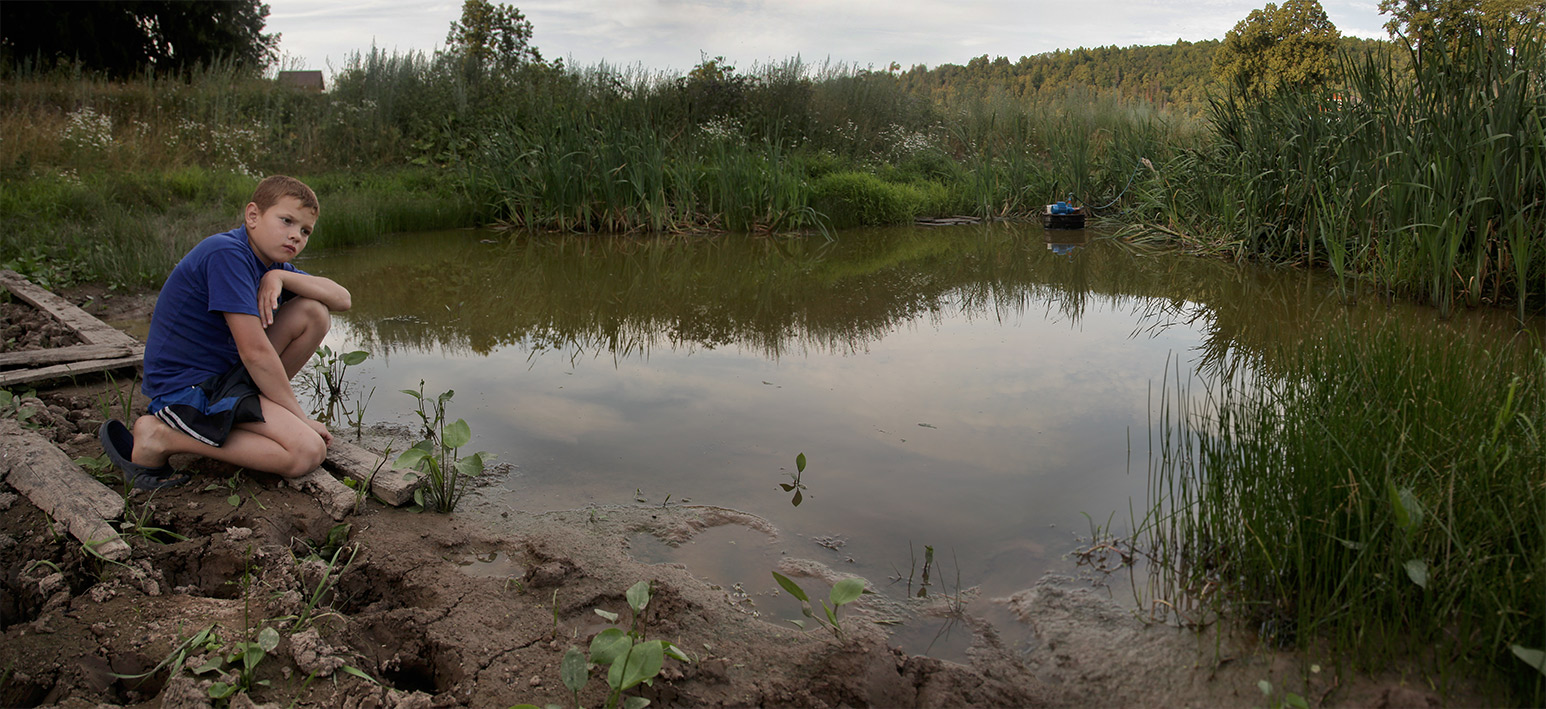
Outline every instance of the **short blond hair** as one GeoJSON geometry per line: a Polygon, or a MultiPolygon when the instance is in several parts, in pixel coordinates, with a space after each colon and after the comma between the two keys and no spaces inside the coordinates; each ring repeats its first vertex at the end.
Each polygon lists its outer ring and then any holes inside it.
{"type": "Polygon", "coordinates": [[[281,198],[288,196],[297,199],[302,206],[316,212],[320,212],[319,202],[313,190],[299,179],[281,175],[272,175],[261,181],[253,193],[251,201],[256,205],[260,213],[265,212],[281,198]]]}

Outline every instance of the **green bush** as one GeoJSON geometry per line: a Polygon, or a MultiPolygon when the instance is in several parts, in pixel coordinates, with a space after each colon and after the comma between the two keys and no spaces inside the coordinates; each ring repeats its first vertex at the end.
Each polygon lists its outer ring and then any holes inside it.
{"type": "MultiPolygon", "coordinates": [[[[923,190],[911,185],[889,183],[872,174],[848,171],[831,173],[815,180],[811,187],[809,202],[814,209],[826,217],[830,226],[838,229],[858,226],[873,226],[906,223],[921,212],[928,197],[923,190]]],[[[939,194],[945,193],[944,187],[938,187],[939,194]]]]}

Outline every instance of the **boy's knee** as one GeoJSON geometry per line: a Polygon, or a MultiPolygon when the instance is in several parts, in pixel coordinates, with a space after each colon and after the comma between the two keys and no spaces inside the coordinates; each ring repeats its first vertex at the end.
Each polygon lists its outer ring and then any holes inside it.
{"type": "Polygon", "coordinates": [[[283,476],[289,478],[302,477],[321,467],[327,452],[326,445],[320,436],[308,436],[307,438],[290,449],[291,455],[289,468],[278,472],[283,476]]]}
{"type": "Polygon", "coordinates": [[[286,303],[284,307],[293,307],[297,310],[297,314],[304,319],[309,327],[320,327],[324,332],[330,327],[331,317],[328,307],[318,300],[307,298],[295,298],[286,303]]]}

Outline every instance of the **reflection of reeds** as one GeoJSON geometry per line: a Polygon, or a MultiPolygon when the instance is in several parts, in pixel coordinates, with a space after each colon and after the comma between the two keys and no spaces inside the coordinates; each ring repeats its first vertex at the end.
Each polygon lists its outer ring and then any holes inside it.
{"type": "Polygon", "coordinates": [[[1209,327],[1222,345],[1242,338],[1241,346],[1256,350],[1301,327],[1282,285],[1229,277],[1230,266],[1209,261],[1133,254],[1110,242],[1091,244],[1072,260],[1049,253],[1037,227],[999,225],[948,229],[901,229],[848,232],[838,240],[737,238],[506,236],[495,244],[463,234],[417,235],[310,267],[345,282],[355,294],[355,308],[341,315],[371,351],[441,348],[482,353],[513,344],[529,350],[562,350],[578,356],[644,357],[652,348],[714,348],[732,346],[778,358],[791,351],[859,352],[910,320],[934,314],[1012,321],[1028,310],[1044,310],[1075,328],[1092,302],[1125,309],[1154,298],[1221,310],[1209,327]],[[1262,303],[1285,303],[1264,320],[1262,303]]]}
{"type": "Polygon", "coordinates": [[[1533,706],[1546,698],[1546,677],[1511,656],[1510,645],[1537,648],[1546,643],[1546,487],[1540,483],[1546,460],[1546,362],[1537,340],[1487,350],[1459,341],[1415,336],[1391,326],[1374,332],[1337,331],[1324,341],[1274,359],[1275,371],[1236,369],[1202,378],[1203,392],[1183,383],[1179,372],[1167,376],[1151,451],[1150,512],[1142,526],[1156,574],[1150,594],[1186,618],[1226,609],[1275,641],[1306,647],[1330,641],[1330,652],[1367,669],[1397,658],[1416,660],[1435,680],[1486,675],[1511,686],[1516,702],[1533,706]],[[1432,653],[1408,650],[1432,645],[1432,653]]]}

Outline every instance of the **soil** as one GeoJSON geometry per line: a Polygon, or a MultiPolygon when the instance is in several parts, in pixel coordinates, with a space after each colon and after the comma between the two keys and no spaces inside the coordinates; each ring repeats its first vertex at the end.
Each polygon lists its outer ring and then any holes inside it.
{"type": "MultiPolygon", "coordinates": [[[[121,565],[94,558],[24,497],[0,483],[0,706],[230,706],[421,707],[574,704],[559,675],[564,652],[612,625],[596,609],[630,617],[624,591],[642,579],[654,588],[643,618],[649,638],[671,640],[693,661],[668,660],[653,684],[630,691],[660,706],[928,707],[1141,705],[1256,706],[1279,700],[1289,691],[1326,705],[1438,707],[1442,699],[1416,679],[1344,677],[1238,637],[1145,624],[1086,580],[1051,577],[1007,599],[975,599],[1005,605],[1033,630],[1037,643],[1028,651],[1002,643],[994,627],[940,598],[929,606],[903,605],[872,594],[841,610],[842,638],[761,617],[745,596],[712,586],[678,564],[646,564],[630,556],[629,539],[644,532],[676,545],[713,526],[739,525],[777,538],[778,531],[763,520],[734,510],[698,505],[428,514],[369,503],[340,527],[307,495],[270,476],[243,473],[208,460],[173,460],[196,473],[193,483],[153,494],[132,491],[123,528],[134,555],[121,565]],[[888,644],[887,625],[910,614],[955,616],[974,632],[965,664],[907,654],[888,644]],[[257,663],[248,690],[229,700],[210,700],[210,688],[240,679],[223,655],[264,628],[278,629],[277,644],[257,663]],[[191,648],[184,641],[212,626],[215,640],[191,648]],[[1270,699],[1257,686],[1262,679],[1276,686],[1270,699]]],[[[104,416],[122,416],[130,383],[101,381],[42,391],[27,422],[75,459],[101,456],[94,433],[104,416]]],[[[64,294],[109,322],[144,318],[152,296],[73,291],[64,294]]],[[[5,339],[54,347],[69,341],[24,306],[2,305],[5,339]]],[[[842,577],[820,563],[787,556],[778,570],[810,589],[842,577]]],[[[586,707],[606,703],[605,681],[596,670],[578,699],[586,707]]],[[[109,467],[101,477],[117,490],[122,481],[109,467]]],[[[144,403],[134,391],[129,414],[143,413],[144,403]]],[[[1478,698],[1451,694],[1447,701],[1465,703],[1478,698]]]]}

